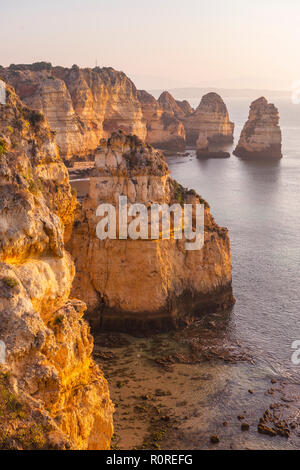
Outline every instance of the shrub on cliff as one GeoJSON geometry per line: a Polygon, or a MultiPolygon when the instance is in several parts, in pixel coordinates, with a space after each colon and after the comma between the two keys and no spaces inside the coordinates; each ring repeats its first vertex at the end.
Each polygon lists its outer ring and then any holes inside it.
{"type": "Polygon", "coordinates": [[[3,154],[7,153],[8,147],[7,149],[7,145],[4,139],[0,139],[0,156],[5,155],[3,154]]]}

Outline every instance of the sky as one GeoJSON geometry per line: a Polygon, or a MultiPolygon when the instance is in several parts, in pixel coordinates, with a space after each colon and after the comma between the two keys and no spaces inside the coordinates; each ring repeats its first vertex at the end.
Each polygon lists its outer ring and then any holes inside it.
{"type": "Polygon", "coordinates": [[[38,61],[48,61],[55,65],[71,66],[75,64],[86,67],[109,66],[125,72],[141,88],[149,89],[183,87],[258,88],[289,90],[293,82],[300,79],[300,56],[299,52],[300,36],[300,0],[100,0],[10,0],[0,4],[1,23],[0,36],[0,64],[6,66],[12,63],[30,63],[38,61]]]}

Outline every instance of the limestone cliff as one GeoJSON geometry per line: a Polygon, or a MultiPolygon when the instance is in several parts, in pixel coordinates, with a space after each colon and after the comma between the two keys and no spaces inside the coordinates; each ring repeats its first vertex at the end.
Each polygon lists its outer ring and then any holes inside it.
{"type": "Polygon", "coordinates": [[[200,104],[194,112],[183,119],[183,121],[186,133],[186,141],[187,145],[195,146],[200,133],[206,136],[210,143],[220,143],[233,142],[234,123],[230,122],[226,105],[220,96],[215,93],[208,93],[202,97],[200,104]]]}
{"type": "Polygon", "coordinates": [[[148,145],[144,145],[138,138],[115,132],[110,139],[102,141],[96,155],[94,174],[90,181],[89,196],[83,200],[82,205],[78,212],[73,231],[68,247],[74,257],[76,266],[76,275],[73,286],[73,294],[82,297],[87,304],[89,318],[95,326],[110,327],[127,331],[136,329],[148,332],[156,328],[165,329],[186,323],[202,313],[226,308],[232,304],[230,245],[227,230],[218,226],[210,213],[209,206],[193,191],[189,191],[170,178],[168,168],[161,154],[148,145]],[[196,205],[203,201],[205,205],[205,218],[204,247],[200,250],[188,252],[185,248],[185,239],[129,239],[112,239],[100,240],[96,234],[96,228],[99,218],[96,214],[96,210],[100,203],[109,203],[118,208],[117,202],[120,195],[126,195],[131,204],[137,202],[145,204],[150,208],[153,203],[180,204],[188,203],[196,205]]]}
{"type": "MultiPolygon", "coordinates": [[[[143,115],[147,124],[147,142],[155,147],[166,150],[176,150],[181,151],[185,149],[185,131],[182,123],[175,115],[173,110],[169,107],[160,99],[158,101],[151,95],[143,90],[138,92],[138,98],[142,105],[143,115]]],[[[181,109],[178,107],[179,113],[181,109]]],[[[174,101],[177,107],[175,100],[174,101]]]]}
{"type": "Polygon", "coordinates": [[[113,130],[123,129],[126,133],[134,133],[144,140],[146,136],[146,125],[142,112],[142,108],[137,96],[136,87],[126,75],[111,68],[107,68],[81,69],[75,65],[70,69],[61,67],[54,67],[46,62],[29,65],[12,65],[7,68],[0,68],[0,75],[8,82],[13,85],[24,103],[31,107],[44,112],[52,130],[56,132],[56,142],[60,149],[61,154],[67,161],[75,156],[83,157],[94,151],[102,137],[108,137],[113,130]]]}
{"type": "Polygon", "coordinates": [[[230,153],[222,150],[214,150],[210,149],[210,145],[207,134],[208,133],[200,131],[196,144],[197,148],[196,154],[198,159],[219,158],[217,159],[226,158],[230,158],[230,153]]]}
{"type": "Polygon", "coordinates": [[[145,91],[138,91],[132,81],[123,73],[109,67],[81,68],[75,65],[71,68],[53,67],[50,63],[42,62],[29,65],[12,65],[6,68],[0,66],[0,77],[14,86],[17,92],[25,104],[44,113],[49,122],[51,129],[56,135],[55,139],[60,149],[61,156],[66,160],[86,159],[97,147],[101,138],[108,138],[112,132],[121,129],[126,133],[136,135],[143,140],[160,149],[179,151],[184,150],[186,144],[195,146],[200,132],[206,132],[210,142],[231,142],[233,138],[233,125],[229,120],[227,109],[221,97],[215,93],[209,93],[203,97],[198,108],[194,111],[187,101],[177,101],[166,91],[162,93],[158,100],[145,91]]]}
{"type": "Polygon", "coordinates": [[[282,139],[281,130],[279,124],[279,117],[278,110],[273,104],[269,104],[267,100],[263,97],[262,97],[251,103],[248,120],[243,129],[237,146],[234,152],[235,155],[244,158],[272,158],[277,159],[282,157],[282,153],[281,149],[282,139]]]}
{"type": "Polygon", "coordinates": [[[70,188],[67,171],[59,156],[53,135],[43,115],[23,105],[12,88],[7,87],[7,105],[0,104],[0,337],[2,349],[0,372],[0,447],[6,449],[108,449],[112,432],[112,418],[113,406],[110,399],[107,382],[91,357],[93,342],[87,323],[83,319],[85,303],[68,297],[75,271],[73,261],[64,248],[64,237],[68,238],[76,204],[76,199],[70,188]]]}

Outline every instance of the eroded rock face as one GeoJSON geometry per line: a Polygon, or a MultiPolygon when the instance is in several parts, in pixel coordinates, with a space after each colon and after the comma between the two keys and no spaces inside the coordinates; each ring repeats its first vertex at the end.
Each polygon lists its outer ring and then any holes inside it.
{"type": "Polygon", "coordinates": [[[135,136],[127,136],[121,133],[114,133],[110,139],[102,141],[96,155],[96,168],[90,182],[89,196],[83,200],[82,206],[78,212],[73,231],[68,247],[74,257],[77,272],[73,286],[73,295],[82,297],[87,304],[89,319],[97,326],[125,330],[141,330],[148,333],[154,329],[167,329],[187,322],[204,312],[227,308],[233,301],[231,285],[230,243],[227,230],[218,226],[210,213],[209,206],[193,191],[189,191],[170,178],[168,168],[161,154],[150,146],[145,145],[135,136]],[[100,219],[96,214],[97,207],[102,203],[109,203],[118,208],[117,202],[121,194],[127,196],[129,203],[142,203],[150,208],[153,203],[180,204],[189,203],[195,206],[201,202],[205,204],[205,223],[204,248],[196,251],[187,251],[185,247],[186,239],[143,239],[133,240],[129,238],[100,240],[96,234],[96,226],[100,219]]]}
{"type": "Polygon", "coordinates": [[[187,145],[195,146],[200,134],[205,135],[210,143],[222,143],[233,142],[233,138],[234,124],[230,121],[226,105],[220,96],[215,93],[208,93],[202,97],[202,99],[198,107],[193,113],[183,120],[186,133],[186,141],[187,145]]]}
{"type": "Polygon", "coordinates": [[[230,158],[230,154],[231,153],[220,150],[211,150],[209,147],[209,141],[206,132],[200,132],[199,135],[196,145],[197,145],[197,149],[196,154],[198,159],[203,159],[216,158],[214,159],[230,158]]]}
{"type": "Polygon", "coordinates": [[[87,323],[83,319],[85,304],[81,301],[68,298],[75,272],[73,260],[64,248],[64,238],[68,239],[73,221],[76,199],[70,188],[67,171],[59,156],[53,135],[43,115],[24,106],[11,87],[7,88],[7,105],[0,105],[0,339],[5,345],[5,364],[0,366],[0,447],[19,449],[71,448],[78,449],[108,449],[113,430],[112,423],[113,406],[110,399],[106,380],[91,358],[93,343],[87,323]]]}
{"type": "MultiPolygon", "coordinates": [[[[147,142],[155,147],[166,150],[176,150],[181,151],[185,149],[185,131],[182,122],[176,117],[172,108],[165,103],[161,98],[157,101],[154,97],[145,91],[138,91],[138,98],[141,103],[144,117],[147,124],[147,142]]],[[[171,97],[175,104],[177,107],[175,100],[171,97]]],[[[179,113],[181,111],[178,106],[179,113]]]]}
{"type": "Polygon", "coordinates": [[[237,146],[234,152],[236,156],[244,158],[263,158],[278,159],[282,157],[282,152],[281,148],[282,140],[281,130],[279,124],[279,117],[278,110],[273,104],[269,104],[267,100],[263,97],[262,97],[251,103],[248,120],[243,129],[237,146]]]}
{"type": "Polygon", "coordinates": [[[122,129],[128,133],[134,133],[142,139],[146,139],[146,123],[143,117],[141,105],[137,97],[137,90],[129,78],[123,73],[110,68],[81,69],[75,65],[70,69],[62,67],[54,67],[46,63],[36,63],[38,64],[13,66],[0,69],[1,76],[15,87],[17,93],[28,106],[43,111],[49,123],[52,130],[56,132],[56,142],[60,149],[61,154],[67,161],[75,156],[83,157],[94,151],[102,137],[108,137],[112,131],[122,129]]]}
{"type": "Polygon", "coordinates": [[[200,132],[206,132],[210,142],[233,142],[233,125],[229,120],[227,109],[219,95],[211,93],[204,96],[195,112],[187,101],[177,101],[166,91],[162,93],[158,100],[145,91],[138,91],[133,83],[124,73],[108,68],[81,69],[75,65],[71,68],[55,67],[48,63],[41,62],[29,65],[12,65],[6,68],[0,67],[0,76],[14,87],[25,104],[37,110],[43,111],[55,136],[62,157],[67,161],[89,158],[97,147],[101,138],[108,138],[112,132],[121,129],[126,133],[135,135],[161,150],[184,151],[186,144],[195,146],[200,132]]]}

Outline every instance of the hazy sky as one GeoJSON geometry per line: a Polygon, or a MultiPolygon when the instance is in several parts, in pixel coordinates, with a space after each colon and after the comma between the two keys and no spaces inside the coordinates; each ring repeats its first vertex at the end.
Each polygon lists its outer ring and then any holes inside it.
{"type": "Polygon", "coordinates": [[[81,66],[94,67],[97,59],[99,65],[111,66],[126,73],[135,80],[138,87],[151,88],[170,88],[174,86],[205,86],[289,89],[293,80],[300,80],[300,0],[99,0],[9,0],[1,3],[0,54],[0,65],[14,63],[29,63],[42,60],[50,61],[55,65],[70,66],[75,63],[81,66]]]}

